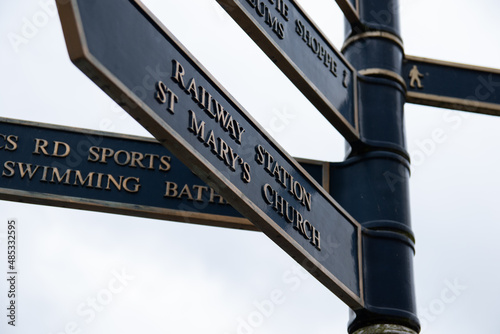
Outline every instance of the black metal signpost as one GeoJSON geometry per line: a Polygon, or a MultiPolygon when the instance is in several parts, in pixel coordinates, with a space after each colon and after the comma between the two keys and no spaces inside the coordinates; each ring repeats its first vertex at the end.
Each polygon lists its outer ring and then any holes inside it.
{"type": "Polygon", "coordinates": [[[224,8],[317,108],[339,131],[352,146],[347,149],[348,157],[344,162],[330,165],[329,186],[333,198],[306,173],[302,167],[276,144],[140,2],[131,0],[64,0],[57,3],[70,56],[76,65],[207,183],[225,197],[244,215],[344,301],[352,310],[348,331],[355,334],[380,333],[419,333],[420,326],[416,311],[413,277],[414,236],[411,228],[409,202],[409,155],[406,149],[403,116],[404,102],[410,102],[496,115],[500,115],[500,71],[409,56],[405,57],[399,26],[398,1],[336,0],[346,17],[346,40],[340,54],[293,0],[217,0],[224,8]],[[161,69],[155,77],[146,72],[148,66],[161,69]],[[145,95],[140,94],[146,83],[153,88],[145,95]]]}
{"type": "Polygon", "coordinates": [[[225,198],[239,211],[348,305],[355,310],[364,307],[361,254],[361,226],[332,199],[328,193],[309,176],[295,160],[287,155],[256,123],[140,2],[121,0],[92,1],[86,0],[57,2],[70,57],[75,64],[134,117],[164,145],[209,185],[225,198]],[[139,96],[135,90],[149,80],[156,83],[146,96],[139,96]],[[148,66],[160,69],[160,74],[154,78],[145,70],[148,66]]]}
{"type": "MultiPolygon", "coordinates": [[[[164,147],[153,139],[67,127],[0,118],[0,147],[4,149],[0,163],[3,169],[0,178],[0,199],[14,201],[137,216],[174,221],[257,231],[256,227],[230,206],[226,200],[202,181],[164,147]]],[[[301,165],[319,184],[328,189],[329,164],[325,162],[298,159],[301,165]]]]}

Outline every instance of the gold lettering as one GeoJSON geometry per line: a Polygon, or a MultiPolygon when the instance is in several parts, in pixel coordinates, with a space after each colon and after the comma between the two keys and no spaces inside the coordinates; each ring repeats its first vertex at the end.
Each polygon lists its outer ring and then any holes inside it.
{"type": "Polygon", "coordinates": [[[126,191],[132,193],[136,193],[139,191],[140,185],[140,179],[135,177],[128,177],[124,179],[123,183],[123,187],[125,190],[126,191]],[[133,187],[134,188],[130,189],[127,182],[134,181],[133,187]]]}
{"type": "Polygon", "coordinates": [[[290,175],[284,168],[284,167],[281,166],[281,172],[282,178],[280,180],[281,184],[286,188],[287,180],[290,175]]]}
{"type": "Polygon", "coordinates": [[[203,197],[202,199],[203,193],[203,191],[208,191],[208,187],[204,186],[197,185],[193,185],[193,189],[197,191],[196,200],[196,201],[201,202],[203,202],[203,197]]]}
{"type": "Polygon", "coordinates": [[[266,161],[265,170],[271,174],[272,176],[271,164],[274,162],[274,158],[270,155],[270,153],[266,151],[265,153],[267,157],[266,161]]]}
{"type": "Polygon", "coordinates": [[[276,180],[281,182],[280,171],[280,166],[278,162],[279,161],[275,161],[272,168],[272,171],[270,172],[271,176],[274,176],[276,180]]]}
{"type": "Polygon", "coordinates": [[[43,166],[43,172],[42,177],[40,181],[43,182],[47,182],[47,177],[48,169],[51,167],[47,166],[43,166]]]}
{"type": "Polygon", "coordinates": [[[262,189],[262,195],[265,203],[272,207],[274,211],[275,211],[284,218],[286,222],[292,224],[294,229],[305,238],[310,241],[320,251],[320,235],[318,230],[298,211],[272,188],[269,184],[265,184],[262,189]]]}
{"type": "Polygon", "coordinates": [[[312,233],[312,237],[311,244],[312,244],[319,250],[321,250],[320,236],[320,232],[315,228],[313,226],[312,233]]]}
{"type": "Polygon", "coordinates": [[[261,165],[264,164],[264,158],[265,150],[262,145],[258,145],[257,147],[256,145],[256,153],[257,153],[255,157],[256,162],[261,165]]]}
{"type": "Polygon", "coordinates": [[[159,168],[160,171],[169,171],[171,167],[170,163],[171,157],[169,156],[163,156],[160,158],[161,164],[159,168]]]}
{"type": "Polygon", "coordinates": [[[78,186],[78,181],[80,185],[83,186],[87,183],[86,187],[88,188],[92,188],[93,178],[94,172],[90,172],[89,175],[88,173],[85,179],[83,179],[81,172],[82,171],[76,170],[75,173],[75,180],[73,184],[74,186],[78,186]]]}
{"type": "Polygon", "coordinates": [[[11,146],[6,145],[5,148],[5,150],[10,151],[15,151],[18,147],[17,140],[18,142],[18,136],[13,135],[9,135],[8,137],[7,135],[7,143],[11,145],[11,146]]]}
{"type": "MultiPolygon", "coordinates": [[[[69,182],[70,174],[71,176],[71,171],[72,170],[68,169],[64,172],[62,176],[60,175],[59,170],[58,168],[54,167],[53,166],[52,174],[52,178],[50,182],[52,183],[56,183],[55,178],[57,181],[57,183],[61,183],[61,180],[62,182],[64,178],[65,180],[63,183],[63,184],[67,185],[71,184],[69,182]]],[[[20,168],[20,163],[19,166],[20,168]]]]}
{"type": "Polygon", "coordinates": [[[136,167],[136,162],[138,166],[144,169],[146,168],[142,163],[143,158],[144,160],[144,155],[141,153],[132,151],[131,154],[131,161],[130,166],[132,167],[136,167]]]}
{"type": "Polygon", "coordinates": [[[296,23],[296,27],[295,30],[299,36],[303,37],[304,30],[304,26],[302,22],[300,20],[296,20],[295,23],[296,23]]]}
{"type": "Polygon", "coordinates": [[[230,115],[229,114],[219,102],[214,99],[213,100],[216,112],[215,121],[219,123],[222,128],[226,130],[226,126],[228,118],[230,115]]]}
{"type": "Polygon", "coordinates": [[[218,156],[221,160],[223,160],[225,164],[229,165],[228,152],[229,154],[229,147],[225,141],[221,138],[217,138],[219,139],[220,146],[218,147],[220,148],[218,156]]]}
{"type": "Polygon", "coordinates": [[[159,155],[153,154],[145,154],[144,157],[147,158],[149,157],[149,164],[147,168],[147,169],[152,170],[154,170],[154,158],[159,158],[159,155]]]}
{"type": "Polygon", "coordinates": [[[95,162],[97,162],[99,159],[99,147],[92,146],[91,148],[90,146],[89,152],[88,161],[95,162]],[[92,158],[91,159],[91,154],[94,157],[92,158]]]}
{"type": "Polygon", "coordinates": [[[197,124],[196,114],[191,110],[188,110],[190,119],[189,121],[190,125],[188,128],[188,130],[197,136],[198,140],[202,141],[200,142],[205,142],[204,133],[205,126],[205,122],[201,120],[199,124],[197,124]]]}
{"type": "Polygon", "coordinates": [[[214,189],[210,188],[210,195],[209,202],[211,203],[215,203],[215,199],[218,198],[218,204],[224,204],[224,200],[223,197],[217,194],[214,189]]]}
{"type": "Polygon", "coordinates": [[[173,70],[172,79],[177,82],[182,89],[185,89],[185,85],[183,79],[183,77],[185,73],[184,69],[180,63],[176,60],[174,60],[176,59],[172,60],[173,66],[173,70]]]}
{"type": "Polygon", "coordinates": [[[114,153],[114,150],[110,148],[102,148],[102,152],[101,161],[99,162],[103,163],[107,163],[107,158],[113,157],[114,153]]]}
{"type": "Polygon", "coordinates": [[[48,145],[48,141],[44,139],[35,138],[35,152],[34,150],[33,154],[41,155],[40,151],[41,150],[44,155],[49,156],[49,154],[46,149],[46,148],[48,145]]]}
{"type": "Polygon", "coordinates": [[[187,199],[192,200],[193,200],[193,198],[188,185],[186,184],[185,184],[178,196],[179,200],[180,199],[184,196],[187,196],[187,199]]]}
{"type": "Polygon", "coordinates": [[[246,162],[244,162],[242,166],[242,171],[243,169],[241,176],[242,180],[246,183],[250,183],[251,179],[250,169],[250,165],[246,162]]]}
{"type": "Polygon", "coordinates": [[[22,178],[24,178],[27,172],[29,176],[29,180],[31,180],[38,169],[39,167],[40,166],[36,165],[33,171],[32,168],[32,164],[27,164],[20,162],[18,162],[18,166],[21,177],[22,178]],[[25,170],[23,166],[27,166],[25,170]]]}
{"type": "Polygon", "coordinates": [[[155,94],[155,99],[161,104],[163,104],[167,102],[167,96],[168,98],[168,104],[167,111],[168,111],[172,114],[174,114],[174,109],[175,103],[179,102],[178,101],[178,97],[161,81],[157,81],[156,86],[157,90],[155,94]]]}
{"type": "Polygon", "coordinates": [[[239,155],[235,152],[233,150],[230,146],[229,148],[231,160],[231,164],[229,164],[230,168],[234,171],[236,171],[236,162],[239,157],[239,155]]]}
{"type": "Polygon", "coordinates": [[[199,103],[199,104],[211,118],[215,118],[215,114],[212,112],[211,105],[212,96],[206,91],[204,87],[200,86],[199,87],[201,99],[199,103]]]}
{"type": "Polygon", "coordinates": [[[6,161],[4,164],[4,169],[2,173],[2,176],[9,177],[11,177],[15,175],[15,162],[11,161],[6,161]],[[8,172],[5,171],[7,170],[8,172]]]}
{"type": "Polygon", "coordinates": [[[245,131],[245,129],[239,125],[240,124],[236,121],[234,121],[235,125],[236,135],[235,133],[235,138],[234,138],[237,143],[240,144],[242,143],[242,135],[245,131]]]}
{"type": "Polygon", "coordinates": [[[70,147],[67,143],[58,141],[54,141],[54,148],[53,155],[51,156],[59,157],[64,158],[62,157],[67,157],[70,153],[70,147]],[[64,147],[65,151],[64,153],[59,153],[59,149],[61,146],[64,147]]]}
{"type": "Polygon", "coordinates": [[[303,221],[304,221],[303,217],[297,210],[296,217],[296,224],[294,226],[295,229],[299,231],[299,233],[303,234],[305,233],[303,225],[303,221]]]}
{"type": "Polygon", "coordinates": [[[156,82],[156,86],[157,90],[155,94],[155,98],[158,102],[162,104],[166,103],[166,92],[167,88],[165,84],[161,81],[156,82]]]}
{"type": "Polygon", "coordinates": [[[123,176],[119,176],[119,181],[118,181],[110,174],[107,175],[108,178],[107,185],[105,189],[106,190],[111,190],[111,186],[110,188],[111,183],[113,183],[116,189],[119,191],[121,190],[123,179],[124,178],[123,176]]]}
{"type": "Polygon", "coordinates": [[[177,102],[178,102],[178,98],[176,94],[175,94],[169,89],[167,89],[167,91],[169,98],[169,103],[167,109],[171,114],[174,114],[175,112],[174,107],[177,102]]]}
{"type": "Polygon", "coordinates": [[[286,202],[282,196],[278,195],[278,194],[275,190],[274,192],[274,204],[273,209],[277,212],[282,216],[284,215],[284,202],[286,202]]]}
{"type": "Polygon", "coordinates": [[[285,218],[288,223],[293,223],[295,219],[295,214],[296,210],[292,206],[288,204],[288,201],[286,204],[285,218]],[[291,212],[291,217],[289,216],[289,212],[291,212]]]}
{"type": "Polygon", "coordinates": [[[265,184],[263,187],[263,195],[264,199],[267,204],[272,205],[273,203],[272,196],[273,192],[274,192],[272,188],[269,184],[265,184]]]}
{"type": "Polygon", "coordinates": [[[101,189],[102,189],[102,182],[103,174],[101,173],[96,174],[98,175],[96,187],[94,188],[101,189]]]}
{"type": "Polygon", "coordinates": [[[311,211],[312,199],[311,194],[306,191],[304,187],[303,189],[304,191],[304,195],[302,205],[306,206],[306,208],[310,211],[311,211]]]}
{"type": "Polygon", "coordinates": [[[177,197],[178,193],[177,188],[178,190],[178,187],[176,183],[168,181],[166,181],[166,190],[164,196],[165,197],[177,197]]]}
{"type": "Polygon", "coordinates": [[[295,181],[293,185],[294,193],[295,196],[297,200],[302,201],[303,197],[303,192],[304,190],[298,181],[295,181]]]}
{"type": "Polygon", "coordinates": [[[210,131],[205,142],[205,146],[210,147],[212,152],[216,154],[218,153],[217,148],[217,147],[213,130],[210,130],[210,131]]]}
{"type": "Polygon", "coordinates": [[[187,94],[191,94],[193,100],[198,103],[199,102],[198,91],[196,85],[195,79],[193,78],[192,78],[188,86],[185,90],[185,91],[187,94]]]}
{"type": "Polygon", "coordinates": [[[122,150],[118,151],[114,154],[114,160],[116,164],[120,166],[124,166],[129,164],[131,159],[129,152],[122,150]],[[122,162],[120,162],[119,158],[120,154],[124,154],[125,156],[125,160],[122,162]]]}
{"type": "Polygon", "coordinates": [[[308,230],[311,232],[311,236],[310,237],[307,233],[307,231],[304,235],[305,238],[309,240],[313,239],[312,238],[312,234],[313,228],[314,228],[310,222],[306,220],[304,223],[304,229],[305,231],[308,230]]]}

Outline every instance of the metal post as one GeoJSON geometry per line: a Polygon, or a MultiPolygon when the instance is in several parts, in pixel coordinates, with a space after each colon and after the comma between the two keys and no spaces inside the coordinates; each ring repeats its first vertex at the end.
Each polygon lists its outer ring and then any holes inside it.
{"type": "Polygon", "coordinates": [[[404,333],[418,334],[420,326],[416,313],[413,273],[414,239],[410,222],[409,191],[409,156],[406,150],[403,111],[406,92],[405,83],[401,75],[404,51],[399,29],[398,1],[350,0],[353,5],[358,2],[361,25],[352,26],[347,23],[346,40],[342,50],[346,58],[357,70],[359,75],[358,88],[359,118],[361,142],[349,148],[347,160],[333,166],[330,189],[334,198],[363,225],[363,275],[365,308],[351,313],[348,330],[353,334],[404,333]]]}

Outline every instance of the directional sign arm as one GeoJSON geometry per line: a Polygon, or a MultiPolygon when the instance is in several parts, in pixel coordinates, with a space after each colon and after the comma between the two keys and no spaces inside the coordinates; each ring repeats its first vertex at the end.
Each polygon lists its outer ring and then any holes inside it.
{"type": "Polygon", "coordinates": [[[73,40],[72,33],[77,33],[84,54],[79,57],[70,56],[84,73],[91,77],[102,89],[118,102],[158,140],[205,182],[230,202],[232,206],[245,216],[272,240],[353,309],[364,308],[361,230],[361,226],[273,140],[211,75],[175,38],[157,18],[139,1],[115,0],[62,0],[57,2],[59,9],[66,7],[71,13],[68,20],[62,20],[66,40],[73,40]]]}
{"type": "Polygon", "coordinates": [[[404,61],[403,72],[408,91],[407,96],[407,102],[445,108],[461,110],[490,115],[500,116],[500,70],[489,68],[443,61],[411,56],[406,56],[404,61]]]}
{"type": "MultiPolygon", "coordinates": [[[[257,231],[257,227],[243,217],[222,197],[197,177],[174,156],[154,139],[64,126],[9,119],[0,117],[0,133],[4,134],[7,142],[0,154],[0,165],[4,167],[0,177],[0,199],[4,200],[119,214],[220,227],[257,231]]],[[[328,191],[330,163],[303,159],[297,159],[303,168],[328,191]]]]}

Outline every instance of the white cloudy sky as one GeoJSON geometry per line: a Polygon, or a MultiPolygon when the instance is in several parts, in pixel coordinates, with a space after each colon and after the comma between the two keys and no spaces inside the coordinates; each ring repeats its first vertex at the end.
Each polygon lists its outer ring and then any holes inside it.
{"type": "MultiPolygon", "coordinates": [[[[5,307],[0,315],[0,332],[5,333],[203,333],[232,334],[258,310],[256,304],[281,293],[280,301],[257,327],[250,328],[247,333],[345,333],[348,314],[346,306],[327,290],[297,267],[293,260],[261,234],[114,215],[15,203],[2,201],[0,205],[0,266],[5,274],[5,230],[8,218],[14,217],[20,222],[19,261],[20,270],[18,327],[6,326],[5,307]],[[109,287],[110,282],[115,292],[110,302],[92,314],[87,303],[109,287]],[[121,286],[115,278],[119,273],[126,278],[121,286]]],[[[500,118],[462,113],[407,104],[406,121],[409,149],[414,159],[411,183],[412,221],[417,240],[415,267],[418,308],[427,334],[498,333],[499,266],[500,178],[497,169],[500,162],[500,118]],[[427,152],[423,152],[419,143],[430,139],[435,129],[442,129],[446,139],[427,152]],[[461,287],[451,294],[450,284],[461,287]]],[[[213,75],[277,140],[293,156],[322,160],[339,161],[343,156],[343,140],[223,11],[214,0],[147,0],[146,4],[213,75]],[[292,115],[285,130],[273,129],[271,120],[278,112],[292,115]]],[[[102,130],[106,123],[114,132],[143,135],[149,135],[69,62],[59,21],[50,0],[24,0],[0,2],[0,116],[102,130]],[[49,14],[26,44],[14,50],[7,37],[10,32],[20,34],[23,23],[48,10],[49,14]]],[[[401,4],[402,31],[407,54],[491,67],[500,69],[500,19],[500,2],[492,0],[403,0],[401,4]]],[[[333,0],[303,0],[299,2],[339,49],[343,40],[342,16],[333,0]]],[[[6,303],[6,286],[3,278],[0,282],[0,306],[6,303]]]]}

